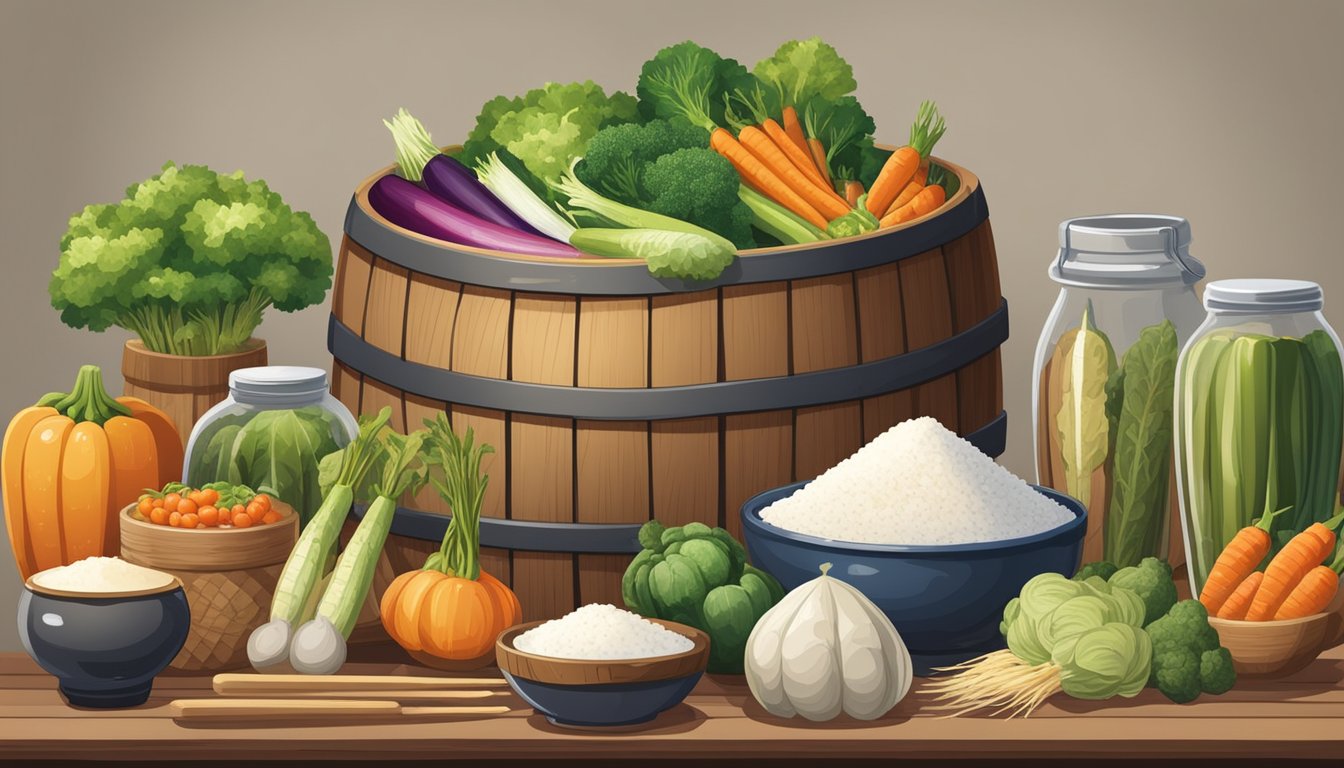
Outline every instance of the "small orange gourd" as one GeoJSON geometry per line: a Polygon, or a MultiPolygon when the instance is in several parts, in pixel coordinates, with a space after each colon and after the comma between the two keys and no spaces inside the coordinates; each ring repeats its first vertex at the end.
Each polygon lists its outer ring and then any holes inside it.
{"type": "Polygon", "coordinates": [[[98,366],[82,366],[72,391],[47,394],[31,407],[23,409],[9,423],[0,452],[0,484],[9,539],[21,577],[88,557],[119,554],[118,509],[134,501],[145,488],[157,488],[179,476],[184,452],[177,430],[167,415],[140,399],[129,397],[113,398],[106,392],[98,366]]]}
{"type": "Polygon", "coordinates": [[[389,586],[380,602],[380,617],[385,630],[402,648],[457,662],[477,660],[489,655],[500,632],[522,621],[521,604],[509,587],[479,568],[479,522],[481,505],[489,479],[480,472],[482,456],[494,452],[490,445],[475,445],[471,428],[462,439],[455,434],[442,413],[437,420],[425,420],[431,435],[427,445],[433,470],[429,479],[454,511],[439,551],[430,554],[422,570],[400,574],[389,586]]]}

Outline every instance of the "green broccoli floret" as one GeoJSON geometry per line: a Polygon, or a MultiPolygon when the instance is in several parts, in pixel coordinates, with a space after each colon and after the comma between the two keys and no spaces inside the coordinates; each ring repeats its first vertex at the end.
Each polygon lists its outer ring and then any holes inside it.
{"type": "Polygon", "coordinates": [[[1197,698],[1201,694],[1200,677],[1200,656],[1186,648],[1178,648],[1159,655],[1154,653],[1151,668],[1150,686],[1155,687],[1174,703],[1187,703],[1197,698]]]}
{"type": "Polygon", "coordinates": [[[1191,701],[1201,693],[1218,694],[1230,689],[1236,680],[1229,654],[1221,647],[1217,632],[1209,625],[1207,611],[1198,600],[1184,600],[1175,604],[1166,614],[1145,627],[1153,646],[1153,656],[1149,685],[1157,688],[1172,701],[1179,703],[1191,701]]]}
{"type": "Polygon", "coordinates": [[[1200,667],[1200,679],[1203,692],[1215,695],[1225,693],[1235,685],[1236,675],[1230,653],[1226,648],[1221,647],[1214,650],[1205,651],[1201,656],[1200,667]]]}
{"type": "Polygon", "coordinates": [[[730,161],[710,148],[696,147],[680,149],[658,158],[646,171],[644,181],[649,195],[648,210],[692,223],[725,237],[739,248],[755,248],[751,230],[752,214],[750,208],[737,197],[740,177],[730,161]]]}
{"type": "Polygon", "coordinates": [[[576,174],[584,183],[611,198],[630,205],[637,205],[648,196],[643,184],[647,166],[663,156],[684,148],[708,147],[709,132],[682,119],[666,120],[653,120],[646,124],[624,124],[612,126],[599,131],[589,143],[583,162],[576,169],[576,174]]]}
{"type": "Polygon", "coordinates": [[[741,178],[728,160],[708,147],[709,133],[681,118],[651,120],[648,124],[624,124],[610,126],[599,131],[589,143],[584,159],[574,170],[580,182],[615,201],[692,223],[726,238],[739,248],[756,247],[751,230],[751,209],[737,197],[741,178]]]}
{"type": "Polygon", "coordinates": [[[1098,576],[1104,580],[1109,580],[1117,571],[1119,568],[1112,563],[1105,561],[1098,561],[1082,565],[1073,577],[1073,581],[1084,581],[1093,576],[1098,576]]]}
{"type": "Polygon", "coordinates": [[[1145,609],[1144,625],[1146,626],[1167,614],[1177,600],[1177,595],[1170,565],[1152,556],[1142,560],[1139,565],[1120,569],[1107,579],[1112,586],[1126,588],[1136,593],[1144,603],[1145,609]]]}

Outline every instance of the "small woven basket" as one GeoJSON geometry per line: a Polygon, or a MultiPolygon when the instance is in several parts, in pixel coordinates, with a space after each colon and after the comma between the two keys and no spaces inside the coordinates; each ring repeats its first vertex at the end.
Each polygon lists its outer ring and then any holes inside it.
{"type": "Polygon", "coordinates": [[[284,563],[297,539],[299,518],[289,506],[276,501],[275,508],[284,515],[280,522],[246,528],[182,529],[148,523],[131,517],[132,504],[120,513],[121,557],[126,561],[173,574],[181,580],[190,609],[191,627],[183,648],[170,665],[170,669],[187,672],[212,672],[247,667],[246,644],[252,631],[268,620],[271,600],[284,563]]]}

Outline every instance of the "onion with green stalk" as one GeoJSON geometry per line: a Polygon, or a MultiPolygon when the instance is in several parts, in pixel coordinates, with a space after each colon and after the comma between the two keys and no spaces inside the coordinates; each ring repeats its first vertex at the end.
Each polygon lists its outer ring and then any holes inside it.
{"type": "Polygon", "coordinates": [[[288,667],[293,629],[316,607],[314,602],[346,516],[354,499],[355,491],[371,468],[381,460],[386,449],[381,439],[381,433],[390,420],[391,410],[385,406],[376,417],[362,417],[358,435],[350,445],[343,449],[335,482],[312,519],[304,529],[284,565],[271,604],[270,620],[253,631],[247,643],[248,660],[257,671],[283,671],[288,667]]]}

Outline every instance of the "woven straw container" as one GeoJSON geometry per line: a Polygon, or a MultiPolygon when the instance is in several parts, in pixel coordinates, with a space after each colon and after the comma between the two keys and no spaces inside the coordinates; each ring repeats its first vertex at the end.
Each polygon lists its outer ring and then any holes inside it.
{"type": "Polygon", "coordinates": [[[246,647],[250,633],[268,619],[271,600],[285,561],[298,538],[298,517],[288,505],[275,501],[275,509],[284,515],[279,522],[245,528],[182,529],[143,522],[130,515],[136,505],[129,505],[120,512],[121,556],[126,561],[171,573],[182,582],[190,608],[191,628],[182,650],[170,665],[170,669],[194,672],[211,672],[245,667],[248,663],[246,647]]]}

